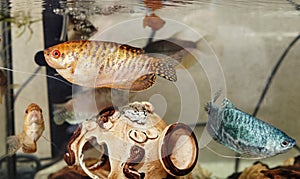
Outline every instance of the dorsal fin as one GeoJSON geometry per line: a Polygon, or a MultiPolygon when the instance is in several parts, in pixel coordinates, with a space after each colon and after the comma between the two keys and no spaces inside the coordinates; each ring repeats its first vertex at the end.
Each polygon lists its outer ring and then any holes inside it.
{"type": "Polygon", "coordinates": [[[225,108],[230,108],[237,109],[237,108],[229,99],[225,98],[224,98],[222,102],[222,106],[225,108]]]}
{"type": "Polygon", "coordinates": [[[118,48],[130,51],[134,53],[140,54],[144,53],[144,50],[140,48],[131,46],[126,44],[123,44],[118,48]]]}
{"type": "Polygon", "coordinates": [[[221,95],[222,90],[220,88],[214,95],[213,101],[211,102],[215,103],[221,95]]]}

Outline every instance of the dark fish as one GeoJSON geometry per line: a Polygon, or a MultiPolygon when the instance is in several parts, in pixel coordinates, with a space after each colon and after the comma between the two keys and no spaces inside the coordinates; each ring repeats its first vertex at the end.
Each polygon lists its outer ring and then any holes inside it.
{"type": "Polygon", "coordinates": [[[174,38],[170,38],[168,39],[155,41],[148,44],[143,48],[146,53],[157,53],[167,55],[171,55],[180,51],[184,49],[188,49],[197,48],[197,45],[198,41],[196,42],[194,42],[186,40],[182,40],[174,38]]]}
{"type": "Polygon", "coordinates": [[[222,107],[217,107],[213,102],[209,102],[205,108],[208,113],[208,118],[207,129],[209,133],[213,138],[215,140],[220,143],[226,147],[246,156],[264,158],[273,156],[287,151],[292,148],[296,144],[295,140],[290,137],[286,134],[280,130],[271,125],[244,112],[235,107],[228,99],[224,99],[223,102],[222,107]]]}
{"type": "MultiPolygon", "coordinates": [[[[188,68],[192,66],[197,62],[194,58],[189,58],[186,60],[183,58],[189,55],[191,50],[198,50],[198,47],[201,52],[207,53],[201,47],[201,45],[205,44],[211,41],[215,38],[211,35],[207,35],[201,38],[196,41],[182,40],[180,38],[176,38],[176,36],[180,35],[180,32],[179,32],[175,34],[174,33],[173,37],[166,39],[154,41],[150,43],[149,43],[142,49],[150,56],[151,56],[155,57],[161,55],[163,55],[168,56],[179,62],[184,68],[188,68]]],[[[177,69],[180,66],[176,66],[177,69]]]]}

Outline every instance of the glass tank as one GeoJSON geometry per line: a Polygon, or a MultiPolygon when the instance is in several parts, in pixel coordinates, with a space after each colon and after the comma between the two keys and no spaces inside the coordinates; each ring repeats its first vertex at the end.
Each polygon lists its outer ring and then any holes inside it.
{"type": "Polygon", "coordinates": [[[1,34],[0,79],[0,156],[0,178],[36,179],[51,178],[201,178],[300,178],[299,141],[300,84],[299,63],[300,52],[299,31],[300,0],[249,1],[161,0],[80,0],[76,1],[64,0],[2,0],[0,15],[1,34]]]}

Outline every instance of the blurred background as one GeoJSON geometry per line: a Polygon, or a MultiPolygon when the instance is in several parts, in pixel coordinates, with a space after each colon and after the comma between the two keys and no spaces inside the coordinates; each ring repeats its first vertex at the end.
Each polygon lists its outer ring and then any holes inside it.
{"type": "MultiPolygon", "coordinates": [[[[205,104],[210,101],[216,91],[220,89],[240,109],[251,114],[254,110],[269,76],[276,63],[293,39],[298,36],[300,27],[299,18],[300,13],[299,8],[300,1],[273,0],[269,1],[237,1],[233,0],[221,1],[216,0],[198,1],[189,0],[185,1],[141,1],[137,0],[123,1],[84,1],[41,1],[16,0],[12,1],[1,1],[0,21],[1,25],[1,66],[14,70],[11,74],[5,69],[6,75],[11,77],[5,99],[0,106],[0,145],[0,155],[6,154],[5,138],[13,133],[20,133],[23,128],[24,111],[29,104],[34,102],[40,105],[43,110],[46,127],[42,137],[38,142],[38,151],[32,155],[42,164],[60,156],[65,152],[65,146],[75,127],[66,122],[60,126],[53,121],[53,104],[62,104],[72,97],[72,87],[54,79],[50,79],[45,76],[57,73],[45,65],[41,52],[45,48],[64,41],[81,39],[104,40],[124,43],[142,48],[156,41],[172,39],[185,48],[191,49],[191,53],[184,57],[182,67],[177,69],[178,81],[174,83],[158,78],[154,86],[147,90],[136,93],[130,101],[150,101],[154,106],[158,114],[169,124],[179,121],[192,125],[199,140],[204,129],[204,126],[195,126],[196,123],[202,123],[207,121],[207,115],[203,109],[205,104]],[[27,81],[36,70],[32,80],[27,81]]],[[[257,117],[277,127],[298,141],[300,140],[299,126],[300,102],[300,76],[299,72],[300,42],[292,47],[279,68],[263,101],[257,117]]],[[[199,162],[201,166],[211,172],[213,176],[224,178],[233,173],[235,168],[235,159],[221,157],[203,147],[199,154],[199,162]]],[[[262,161],[272,167],[282,164],[285,159],[298,155],[298,151],[293,149],[288,152],[262,161]]],[[[218,153],[235,157],[235,153],[212,141],[209,146],[218,153]]],[[[239,171],[252,164],[255,160],[240,160],[239,171]]],[[[155,53],[160,49],[159,45],[153,47],[148,52],[155,53]]],[[[6,173],[3,161],[1,167],[1,172],[6,173]]],[[[17,163],[16,170],[21,170],[22,165],[17,163]]],[[[39,175],[45,177],[47,173],[39,175]]]]}

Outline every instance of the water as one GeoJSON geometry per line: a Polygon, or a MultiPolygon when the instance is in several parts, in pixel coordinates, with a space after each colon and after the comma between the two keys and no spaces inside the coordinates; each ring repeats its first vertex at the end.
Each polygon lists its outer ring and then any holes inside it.
{"type": "MultiPolygon", "coordinates": [[[[223,94],[241,109],[249,113],[253,112],[272,69],[284,51],[290,43],[299,33],[299,7],[300,1],[296,0],[292,1],[279,0],[265,1],[236,1],[232,0],[222,1],[213,0],[209,1],[138,1],[134,0],[128,1],[32,1],[1,1],[1,7],[0,18],[2,26],[2,37],[1,66],[12,66],[14,71],[13,76],[13,83],[21,86],[39,66],[36,62],[43,64],[41,56],[34,57],[38,52],[51,45],[67,39],[72,40],[81,39],[106,40],[129,44],[139,47],[145,47],[152,36],[154,40],[174,38],[196,42],[198,50],[193,54],[197,61],[186,69],[182,68],[177,70],[178,81],[174,83],[159,78],[153,87],[135,95],[133,99],[140,101],[150,101],[154,106],[156,112],[169,124],[179,121],[188,124],[207,121],[207,116],[203,108],[206,102],[211,100],[215,92],[221,89],[223,94]],[[6,50],[12,48],[12,61],[4,63],[6,50]],[[11,41],[7,41],[7,32],[11,32],[11,41]],[[204,37],[207,41],[199,41],[204,37]],[[46,23],[43,19],[48,19],[46,23]]],[[[65,144],[74,129],[66,124],[59,126],[55,125],[51,119],[52,113],[50,105],[65,102],[72,94],[72,87],[54,79],[47,83],[46,75],[54,75],[56,72],[42,66],[38,73],[20,93],[14,104],[14,109],[8,110],[14,112],[15,133],[21,133],[25,107],[32,102],[37,102],[43,109],[46,129],[44,133],[45,139],[41,138],[38,142],[38,151],[31,155],[39,159],[52,158],[65,152],[65,144]]],[[[274,78],[258,113],[257,117],[279,128],[294,138],[299,141],[299,126],[300,86],[299,63],[300,47],[298,41],[289,51],[274,78]]],[[[235,159],[218,156],[204,147],[199,153],[199,162],[202,167],[208,169],[213,176],[225,178],[234,172],[235,159]]],[[[284,160],[299,154],[297,150],[293,149],[288,152],[262,161],[273,167],[282,164],[284,160]]],[[[5,105],[1,104],[0,109],[1,113],[1,142],[4,143],[6,134],[6,125],[10,120],[5,117],[5,105]]],[[[208,145],[215,151],[223,155],[236,156],[233,152],[218,144],[212,142],[208,145]]],[[[38,177],[43,178],[60,168],[53,165],[51,169],[39,173],[38,177]]],[[[241,172],[245,167],[251,166],[254,160],[242,160],[239,168],[241,172]]],[[[194,131],[200,141],[204,127],[194,127],[194,131]]],[[[17,171],[28,170],[18,162],[17,171]]],[[[5,164],[1,164],[1,172],[6,173],[5,164]]],[[[0,150],[1,155],[5,153],[5,145],[0,150]]],[[[193,57],[189,56],[185,58],[188,62],[193,57]]],[[[19,90],[16,86],[14,93],[19,90]]],[[[63,79],[56,75],[53,77],[63,79]]],[[[8,96],[13,95],[8,92],[8,96]]]]}

